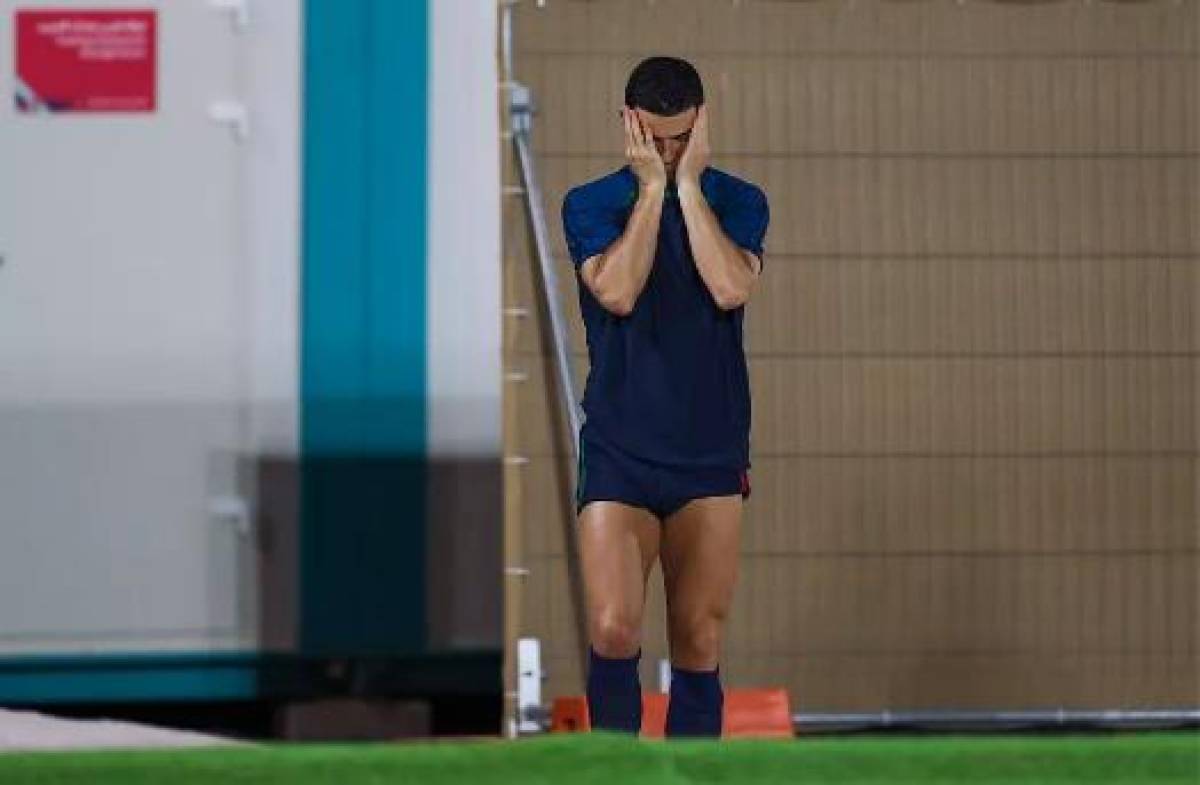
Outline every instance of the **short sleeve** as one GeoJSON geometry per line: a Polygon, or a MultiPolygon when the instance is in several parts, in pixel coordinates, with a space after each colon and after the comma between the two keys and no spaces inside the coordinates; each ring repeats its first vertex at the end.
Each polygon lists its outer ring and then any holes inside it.
{"type": "Polygon", "coordinates": [[[763,242],[769,221],[769,210],[766,196],[760,188],[747,183],[730,196],[720,211],[719,220],[723,230],[734,243],[762,259],[763,253],[763,242]]]}
{"type": "Polygon", "coordinates": [[[562,204],[562,219],[567,247],[574,265],[578,267],[591,257],[603,252],[619,238],[624,230],[623,213],[608,206],[589,202],[586,192],[576,189],[568,193],[562,204]]]}

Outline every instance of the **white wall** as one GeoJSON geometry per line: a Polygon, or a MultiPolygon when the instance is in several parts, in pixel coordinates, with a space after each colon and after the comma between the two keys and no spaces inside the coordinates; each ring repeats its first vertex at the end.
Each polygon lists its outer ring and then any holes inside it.
{"type": "Polygon", "coordinates": [[[494,0],[429,0],[431,33],[430,66],[428,265],[428,341],[429,449],[431,457],[460,455],[497,456],[500,449],[500,184],[496,41],[497,8],[494,0]]]}
{"type": "Polygon", "coordinates": [[[298,394],[301,166],[301,92],[303,60],[302,0],[272,0],[252,4],[247,46],[244,90],[251,112],[247,193],[250,232],[247,241],[251,269],[251,384],[253,392],[252,427],[255,451],[283,455],[298,455],[298,394]]]}
{"type": "Polygon", "coordinates": [[[0,398],[33,401],[67,400],[87,404],[108,400],[234,397],[247,411],[242,428],[247,451],[295,453],[297,445],[301,0],[252,3],[249,28],[235,35],[232,15],[201,0],[135,3],[136,8],[158,9],[158,110],[152,114],[81,114],[57,116],[19,116],[12,107],[14,86],[13,15],[17,9],[132,7],[121,0],[0,0],[0,57],[0,174],[11,187],[0,186],[0,254],[7,254],[10,266],[0,269],[0,302],[10,306],[0,316],[0,329],[31,333],[5,352],[30,352],[0,391],[0,398]],[[236,148],[231,196],[220,196],[229,213],[227,246],[236,257],[233,286],[204,272],[213,264],[193,264],[190,257],[209,251],[192,247],[177,227],[192,225],[187,198],[194,181],[174,181],[153,160],[188,159],[211,176],[210,190],[225,187],[225,170],[207,166],[192,134],[224,140],[228,132],[206,118],[209,100],[244,100],[250,111],[250,138],[236,148]],[[163,298],[168,288],[157,276],[168,275],[187,293],[186,308],[205,302],[211,326],[155,333],[145,328],[146,309],[157,307],[167,319],[182,305],[163,298]],[[236,390],[218,388],[212,364],[225,362],[210,347],[221,330],[232,330],[239,344],[236,390]],[[131,233],[146,238],[134,249],[160,261],[160,267],[110,275],[109,255],[127,254],[131,233]],[[118,321],[98,311],[114,288],[129,304],[118,321]],[[192,44],[175,33],[199,21],[218,41],[192,44]],[[51,269],[86,257],[79,270],[51,269]],[[37,244],[16,248],[25,233],[37,244]],[[39,174],[13,180],[25,169],[39,174]],[[167,364],[153,352],[170,354],[167,364]],[[140,159],[130,148],[147,152],[140,159]],[[46,275],[45,285],[31,278],[46,275]]]}
{"type": "Polygon", "coordinates": [[[497,647],[501,644],[501,464],[500,182],[496,44],[497,9],[494,0],[430,0],[430,42],[427,305],[428,355],[428,595],[429,641],[434,648],[497,647]]]}
{"type": "MultiPolygon", "coordinates": [[[[303,0],[252,1],[248,28],[235,34],[233,16],[203,0],[149,0],[140,6],[159,9],[159,109],[154,115],[17,118],[12,107],[12,51],[0,65],[0,248],[9,261],[0,271],[0,467],[0,574],[27,581],[31,593],[0,604],[0,648],[47,649],[33,628],[87,636],[86,646],[200,648],[250,645],[257,628],[253,542],[212,513],[243,497],[253,514],[256,492],[244,456],[295,456],[298,446],[303,0]],[[250,135],[240,144],[206,117],[211,100],[245,101],[250,135]],[[154,566],[127,582],[107,579],[110,552],[154,566]],[[32,584],[64,561],[74,562],[70,583],[32,584]],[[133,637],[113,637],[140,625],[133,637]]],[[[500,181],[494,3],[489,0],[429,0],[430,34],[427,308],[430,493],[432,639],[447,645],[495,644],[499,641],[500,265],[500,181]]],[[[0,0],[0,41],[12,41],[12,10],[30,6],[129,6],[120,0],[0,0]]]]}
{"type": "MultiPolygon", "coordinates": [[[[8,261],[0,270],[0,651],[241,648],[255,643],[257,551],[239,511],[253,511],[255,488],[245,458],[265,452],[296,452],[300,0],[253,3],[250,27],[238,33],[231,14],[204,0],[160,0],[136,5],[158,10],[157,107],[153,113],[22,115],[13,109],[13,51],[0,50],[0,251],[8,261]],[[212,101],[244,101],[250,110],[250,137],[244,142],[208,116],[212,101]]],[[[0,41],[12,42],[15,9],[127,7],[121,0],[0,0],[0,41]]]]}

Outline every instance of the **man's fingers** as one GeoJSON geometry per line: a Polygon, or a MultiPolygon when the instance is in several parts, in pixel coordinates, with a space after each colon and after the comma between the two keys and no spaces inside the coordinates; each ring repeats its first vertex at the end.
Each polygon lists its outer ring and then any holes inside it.
{"type": "Polygon", "coordinates": [[[640,158],[641,150],[640,136],[637,125],[638,122],[635,113],[631,110],[627,110],[626,116],[628,156],[633,160],[640,158]]]}
{"type": "Polygon", "coordinates": [[[649,136],[648,132],[640,117],[635,114],[635,120],[637,127],[639,141],[644,146],[649,144],[648,136],[649,136]]]}
{"type": "Polygon", "coordinates": [[[626,124],[629,144],[631,148],[636,148],[639,143],[639,137],[637,127],[637,117],[633,111],[626,109],[626,124]]]}
{"type": "Polygon", "coordinates": [[[694,123],[691,139],[700,139],[701,144],[706,143],[708,130],[708,115],[706,106],[702,105],[698,108],[696,119],[694,123]]]}
{"type": "Polygon", "coordinates": [[[637,126],[637,117],[634,111],[627,107],[623,109],[624,115],[624,121],[626,132],[626,153],[628,158],[632,161],[636,162],[640,157],[640,138],[637,126]]]}

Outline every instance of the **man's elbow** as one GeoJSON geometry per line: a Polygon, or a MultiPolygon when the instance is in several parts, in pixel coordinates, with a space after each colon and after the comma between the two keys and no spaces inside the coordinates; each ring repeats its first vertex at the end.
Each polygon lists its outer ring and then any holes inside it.
{"type": "Polygon", "coordinates": [[[736,309],[746,304],[749,300],[760,269],[758,257],[748,251],[740,251],[747,268],[744,273],[729,273],[719,285],[710,288],[716,305],[723,311],[728,311],[736,309]]]}
{"type": "Polygon", "coordinates": [[[629,291],[627,287],[613,284],[613,282],[603,282],[599,280],[594,280],[591,289],[593,296],[605,310],[618,317],[624,317],[632,313],[637,297],[629,291]]]}
{"type": "Polygon", "coordinates": [[[719,288],[713,292],[713,299],[718,308],[724,311],[734,310],[744,305],[750,299],[751,291],[751,286],[739,286],[730,284],[719,288]]]}
{"type": "Polygon", "coordinates": [[[627,317],[632,313],[635,303],[635,298],[624,294],[607,292],[597,298],[600,303],[607,311],[616,316],[621,317],[627,317]]]}
{"type": "Polygon", "coordinates": [[[587,260],[581,268],[582,279],[595,300],[608,312],[619,317],[627,316],[632,312],[637,296],[629,292],[623,281],[606,274],[603,255],[598,255],[587,260]]]}

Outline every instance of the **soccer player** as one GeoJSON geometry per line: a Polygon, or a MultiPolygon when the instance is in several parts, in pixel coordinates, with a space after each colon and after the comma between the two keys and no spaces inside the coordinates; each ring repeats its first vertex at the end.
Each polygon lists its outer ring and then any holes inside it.
{"type": "Polygon", "coordinates": [[[718,664],[722,626],[730,606],[736,577],[743,500],[749,495],[750,396],[743,342],[743,311],[761,273],[768,204],[760,187],[709,166],[708,116],[700,76],[691,64],[678,58],[652,57],[638,64],[628,79],[622,116],[627,166],[569,191],[561,207],[566,239],[575,268],[591,366],[584,396],[576,502],[590,646],[586,693],[592,727],[638,733],[641,726],[641,689],[638,671],[646,583],[655,558],[661,559],[666,594],[672,671],[666,729],[667,736],[720,736],[724,699],[718,664]]]}

